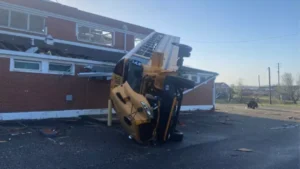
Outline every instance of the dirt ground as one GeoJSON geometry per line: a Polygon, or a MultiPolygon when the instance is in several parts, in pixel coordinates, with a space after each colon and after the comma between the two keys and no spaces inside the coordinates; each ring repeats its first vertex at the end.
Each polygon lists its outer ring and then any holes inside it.
{"type": "Polygon", "coordinates": [[[274,119],[291,121],[300,122],[300,107],[296,106],[291,106],[271,105],[260,105],[259,108],[255,109],[249,109],[243,104],[217,104],[216,106],[216,110],[219,111],[227,113],[243,115],[257,117],[274,119]]]}

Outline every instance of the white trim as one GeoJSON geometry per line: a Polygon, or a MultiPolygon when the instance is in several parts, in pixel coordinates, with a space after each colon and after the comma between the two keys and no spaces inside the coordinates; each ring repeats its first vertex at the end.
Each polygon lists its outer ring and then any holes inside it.
{"type": "MultiPolygon", "coordinates": [[[[41,15],[41,16],[58,18],[61,19],[77,23],[82,24],[88,26],[93,26],[114,31],[118,31],[119,32],[124,33],[124,30],[118,28],[114,28],[109,26],[107,26],[100,24],[82,20],[70,17],[57,14],[45,11],[37,10],[39,9],[30,8],[22,6],[4,2],[2,1],[0,1],[0,7],[11,10],[15,10],[32,14],[41,15]]],[[[136,32],[127,31],[128,34],[137,35],[143,36],[143,34],[135,33],[136,32]]],[[[118,21],[121,22],[123,21],[118,21]]]]}
{"type": "Polygon", "coordinates": [[[110,72],[84,72],[76,74],[80,77],[112,77],[112,74],[114,73],[110,72]]]}
{"type": "Polygon", "coordinates": [[[203,110],[212,110],[214,106],[212,105],[182,105],[180,110],[183,111],[188,111],[203,110]]]}
{"type": "MultiPolygon", "coordinates": [[[[108,51],[113,52],[124,53],[125,55],[126,51],[112,48],[100,46],[95,45],[87,44],[76,42],[68,41],[57,39],[53,39],[53,42],[56,43],[66,44],[69,45],[83,47],[93,49],[108,51]]],[[[34,39],[41,40],[45,40],[46,38],[46,37],[31,35],[26,34],[22,33],[13,32],[2,30],[0,30],[0,34],[4,34],[14,36],[29,38],[34,39]]]]}
{"type": "Polygon", "coordinates": [[[183,94],[186,94],[199,87],[203,85],[208,83],[210,81],[215,79],[217,77],[215,76],[212,77],[201,83],[196,86],[195,87],[184,91],[183,94]]]}
{"type": "Polygon", "coordinates": [[[38,120],[43,119],[62,118],[72,118],[81,116],[86,115],[100,115],[107,114],[108,111],[107,108],[102,108],[104,109],[92,109],[72,110],[67,110],[47,111],[43,111],[23,112],[14,112],[10,113],[8,112],[4,113],[0,113],[0,121],[7,120],[38,120]]]}
{"type": "Polygon", "coordinates": [[[0,57],[4,57],[11,58],[11,56],[12,56],[17,59],[26,59],[30,58],[35,59],[42,59],[58,61],[70,63],[85,64],[106,65],[107,66],[115,66],[115,64],[113,63],[97,61],[88,60],[80,59],[69,58],[58,56],[47,55],[43,54],[29,53],[16,51],[4,50],[0,50],[0,57]]]}
{"type": "Polygon", "coordinates": [[[124,37],[124,50],[127,51],[127,32],[125,30],[124,37]]]}
{"type": "Polygon", "coordinates": [[[213,106],[215,107],[216,93],[215,83],[215,79],[214,78],[213,87],[213,98],[212,96],[213,102],[213,106]]]}

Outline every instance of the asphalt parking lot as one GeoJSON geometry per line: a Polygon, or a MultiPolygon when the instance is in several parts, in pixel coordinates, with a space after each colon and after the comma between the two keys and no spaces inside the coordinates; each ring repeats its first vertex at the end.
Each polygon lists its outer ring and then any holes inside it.
{"type": "Polygon", "coordinates": [[[13,122],[4,122],[0,123],[0,162],[1,169],[94,169],[102,168],[121,169],[127,168],[160,169],[172,168],[179,169],[284,169],[293,169],[300,168],[299,143],[300,136],[299,127],[297,122],[285,121],[263,118],[252,117],[227,113],[217,112],[213,113],[197,112],[186,112],[181,115],[181,124],[179,128],[185,133],[184,141],[179,143],[172,142],[162,145],[151,146],[139,145],[129,139],[120,126],[117,124],[109,128],[104,125],[84,120],[77,119],[67,120],[52,120],[13,122]],[[59,131],[59,135],[51,139],[49,139],[38,132],[42,128],[54,128],[59,131]],[[238,151],[241,147],[243,151],[238,151]]]}

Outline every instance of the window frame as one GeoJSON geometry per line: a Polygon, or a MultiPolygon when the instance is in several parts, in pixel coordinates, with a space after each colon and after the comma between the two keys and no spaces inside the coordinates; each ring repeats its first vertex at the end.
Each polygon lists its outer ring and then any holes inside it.
{"type": "Polygon", "coordinates": [[[28,23],[29,24],[30,23],[29,14],[27,13],[22,12],[13,10],[10,10],[9,13],[10,13],[9,16],[9,21],[10,19],[8,27],[13,29],[27,31],[29,27],[28,23]],[[27,22],[26,25],[26,29],[13,27],[11,26],[12,24],[12,12],[13,12],[26,15],[26,19],[27,17],[26,22],[27,22]]]}
{"type": "Polygon", "coordinates": [[[27,28],[28,26],[28,31],[31,32],[43,34],[47,34],[46,29],[47,31],[46,26],[46,17],[39,15],[32,14],[28,14],[28,24],[27,28]],[[43,20],[44,32],[33,31],[29,29],[31,29],[30,24],[31,26],[30,20],[31,22],[31,16],[37,16],[43,18],[43,20]]]}
{"type": "Polygon", "coordinates": [[[190,80],[195,81],[193,82],[199,83],[199,79],[198,75],[191,75],[190,80]],[[193,80],[193,78],[196,78],[196,80],[193,80]]]}
{"type": "Polygon", "coordinates": [[[35,60],[19,59],[12,59],[11,62],[11,71],[24,72],[28,72],[41,73],[42,71],[42,61],[35,60]],[[31,69],[21,68],[17,68],[15,67],[15,63],[16,61],[26,63],[38,63],[39,65],[39,69],[31,69]]]}
{"type": "Polygon", "coordinates": [[[76,35],[77,41],[86,42],[91,44],[95,44],[105,46],[114,47],[115,45],[115,31],[101,28],[101,27],[92,26],[81,24],[76,23],[76,35]],[[106,32],[110,32],[112,35],[112,40],[111,45],[103,44],[104,43],[93,42],[91,39],[91,37],[89,37],[89,40],[86,40],[80,39],[78,35],[79,35],[79,27],[85,27],[89,28],[89,32],[91,35],[92,29],[99,29],[106,32]]]}
{"type": "Polygon", "coordinates": [[[9,68],[10,72],[18,72],[31,73],[50,74],[63,75],[67,75],[74,76],[75,74],[75,63],[69,62],[65,62],[55,61],[40,59],[25,58],[15,57],[11,57],[10,60],[10,66],[9,68]],[[39,70],[30,69],[16,68],[15,67],[15,61],[28,62],[35,63],[39,63],[39,70]],[[70,72],[56,71],[49,70],[49,66],[50,64],[65,65],[70,65],[71,67],[71,68],[70,72]]]}
{"type": "Polygon", "coordinates": [[[47,70],[49,74],[55,74],[70,75],[74,75],[75,73],[75,65],[72,63],[67,63],[53,62],[49,61],[48,64],[48,70],[47,70]],[[70,66],[70,72],[62,71],[60,71],[50,70],[50,64],[57,65],[70,66]]]}
{"type": "Polygon", "coordinates": [[[47,34],[46,21],[47,17],[43,15],[33,14],[32,14],[28,12],[19,11],[15,10],[2,7],[0,7],[0,9],[8,10],[9,11],[8,26],[6,26],[0,25],[0,28],[7,28],[12,30],[16,30],[19,31],[32,33],[37,34],[45,35],[47,34]],[[27,25],[26,29],[23,29],[11,27],[11,14],[12,10],[14,12],[23,13],[21,14],[26,14],[27,16],[27,25]],[[30,17],[31,15],[38,16],[44,18],[44,26],[45,30],[44,32],[32,31],[30,29],[30,17]]]}
{"type": "Polygon", "coordinates": [[[2,8],[0,7],[1,10],[5,10],[8,11],[8,16],[7,20],[8,18],[7,23],[8,21],[7,26],[5,25],[0,25],[0,27],[8,27],[10,24],[10,16],[11,18],[10,10],[5,8],[2,8]]]}

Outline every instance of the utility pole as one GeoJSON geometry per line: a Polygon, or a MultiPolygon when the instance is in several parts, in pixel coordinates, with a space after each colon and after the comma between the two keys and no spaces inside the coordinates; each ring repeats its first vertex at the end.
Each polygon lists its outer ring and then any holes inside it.
{"type": "Polygon", "coordinates": [[[270,67],[268,67],[269,81],[269,100],[270,104],[272,104],[271,91],[271,72],[270,67]]]}
{"type": "Polygon", "coordinates": [[[260,89],[260,75],[258,75],[258,83],[260,89]]]}
{"type": "MultiPolygon", "coordinates": [[[[278,89],[280,86],[280,63],[278,63],[277,70],[278,68],[277,74],[278,72],[278,89]]],[[[278,94],[278,99],[281,100],[281,95],[279,91],[278,94]]]]}
{"type": "Polygon", "coordinates": [[[277,70],[278,74],[278,86],[280,86],[280,63],[278,63],[278,72],[277,70]]]}

